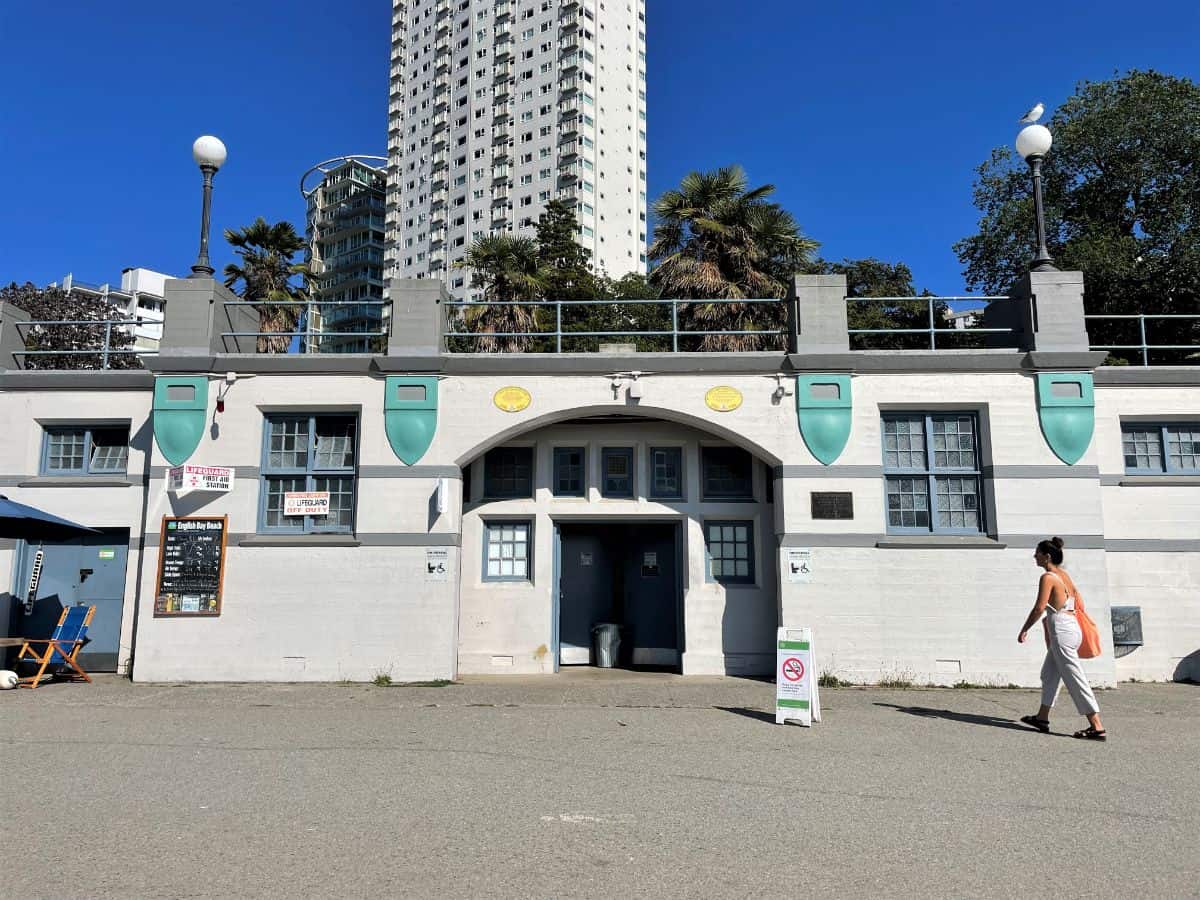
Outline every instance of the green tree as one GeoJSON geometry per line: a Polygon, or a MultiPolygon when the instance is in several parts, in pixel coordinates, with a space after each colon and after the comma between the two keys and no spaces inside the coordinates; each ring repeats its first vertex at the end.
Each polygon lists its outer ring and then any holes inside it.
{"type": "MultiPolygon", "coordinates": [[[[694,300],[719,299],[784,298],[791,274],[808,268],[818,243],[802,235],[794,218],[779,205],[768,200],[775,188],[769,184],[748,190],[746,174],[740,166],[734,165],[707,172],[693,172],[684,177],[677,189],[667,191],[652,204],[657,221],[648,257],[658,264],[650,278],[665,297],[694,300]]],[[[783,345],[782,330],[787,318],[783,304],[696,304],[685,307],[683,321],[694,330],[741,331],[767,331],[771,335],[707,335],[698,341],[701,350],[780,349],[783,345]]]]}
{"type": "MultiPolygon", "coordinates": [[[[29,282],[19,286],[15,282],[0,289],[0,303],[7,303],[28,313],[32,321],[70,322],[68,325],[27,325],[20,328],[26,350],[37,351],[72,350],[98,350],[104,346],[106,328],[102,321],[123,320],[128,318],[125,311],[106,302],[96,296],[77,291],[67,292],[59,287],[39,288],[29,282]]],[[[22,364],[26,370],[73,370],[100,369],[105,364],[101,354],[72,353],[63,355],[36,355],[23,357],[22,364]]],[[[127,330],[114,325],[109,329],[108,342],[110,350],[126,350],[134,347],[134,336],[127,330]]],[[[107,367],[113,369],[140,369],[143,363],[135,353],[119,352],[108,356],[107,367]]]]}
{"type": "Polygon", "coordinates": [[[471,352],[521,352],[543,348],[544,340],[530,337],[503,337],[499,335],[537,331],[544,327],[545,319],[533,306],[498,306],[490,304],[539,300],[544,294],[544,271],[540,265],[537,242],[530,238],[501,234],[482,236],[470,245],[464,258],[457,266],[471,270],[471,287],[482,290],[485,302],[462,309],[459,325],[474,334],[498,335],[494,337],[460,339],[450,345],[456,350],[471,352]]]}
{"type": "MultiPolygon", "coordinates": [[[[820,261],[816,269],[823,274],[840,274],[846,277],[848,298],[899,298],[931,295],[929,291],[917,291],[910,268],[904,262],[890,263],[872,258],[836,262],[820,261]]],[[[929,325],[928,301],[866,302],[851,299],[846,310],[850,329],[927,329],[929,325]]],[[[851,349],[926,349],[930,346],[927,334],[896,334],[850,335],[851,349]]],[[[975,335],[938,335],[939,346],[965,347],[973,342],[975,335]]],[[[938,328],[946,327],[945,316],[949,309],[945,302],[934,301],[934,320],[938,328]]]]}
{"type": "Polygon", "coordinates": [[[302,307],[293,305],[271,305],[292,301],[305,301],[310,298],[306,286],[295,284],[292,279],[299,275],[307,282],[311,277],[307,265],[293,262],[293,256],[305,248],[305,243],[290,223],[283,221],[271,224],[260,216],[251,224],[239,230],[226,229],[223,236],[241,259],[241,264],[226,264],[224,271],[226,286],[237,291],[240,283],[240,297],[247,301],[268,304],[259,307],[259,331],[281,336],[259,336],[256,349],[261,353],[287,353],[302,307]]]}
{"type": "MultiPolygon", "coordinates": [[[[586,316],[580,319],[577,330],[591,332],[609,332],[612,337],[583,337],[564,340],[563,349],[576,352],[596,351],[601,343],[633,343],[639,352],[666,351],[672,349],[669,335],[638,335],[634,332],[662,332],[670,329],[671,319],[669,308],[649,303],[612,302],[587,307],[586,316]]],[[[659,290],[645,274],[629,273],[618,279],[597,276],[597,299],[617,301],[660,300],[659,290]]]]}
{"type": "Polygon", "coordinates": [[[541,291],[547,300],[590,300],[599,298],[600,287],[590,262],[591,252],[580,244],[577,237],[579,229],[574,210],[562,200],[550,200],[539,218],[536,228],[537,259],[540,270],[541,291]]]}
{"type": "MultiPolygon", "coordinates": [[[[1148,71],[1134,70],[1106,82],[1083,82],[1047,123],[1055,138],[1043,167],[1049,249],[1059,268],[1081,270],[1086,277],[1085,309],[1090,313],[1200,314],[1200,100],[1200,85],[1190,80],[1148,71]]],[[[954,245],[970,288],[1003,294],[1026,269],[1033,254],[1033,209],[1028,167],[1013,151],[1000,147],[979,168],[973,199],[982,213],[978,231],[954,245]]],[[[1200,320],[1167,320],[1147,323],[1150,344],[1200,344],[1200,320]]],[[[1092,322],[1089,327],[1093,344],[1128,344],[1138,340],[1137,322],[1092,322]]],[[[1184,354],[1161,350],[1151,361],[1179,361],[1184,354]]],[[[1130,357],[1135,351],[1116,351],[1118,356],[1130,357]]]]}

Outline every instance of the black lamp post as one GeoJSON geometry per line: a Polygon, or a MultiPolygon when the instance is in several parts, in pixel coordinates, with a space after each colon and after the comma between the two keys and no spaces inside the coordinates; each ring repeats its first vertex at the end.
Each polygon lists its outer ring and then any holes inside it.
{"type": "Polygon", "coordinates": [[[1015,142],[1017,151],[1026,161],[1030,167],[1032,176],[1036,224],[1037,252],[1030,266],[1031,271],[1055,271],[1053,261],[1049,254],[1046,242],[1046,233],[1042,186],[1042,163],[1052,144],[1052,135],[1046,127],[1036,124],[1030,124],[1019,133],[1015,142]]]}
{"type": "Polygon", "coordinates": [[[201,136],[193,143],[193,156],[203,175],[202,219],[200,237],[200,247],[196,263],[192,267],[192,278],[212,277],[215,272],[209,261],[208,248],[210,224],[210,213],[213,177],[226,160],[227,154],[225,146],[218,138],[211,136],[201,136]]]}

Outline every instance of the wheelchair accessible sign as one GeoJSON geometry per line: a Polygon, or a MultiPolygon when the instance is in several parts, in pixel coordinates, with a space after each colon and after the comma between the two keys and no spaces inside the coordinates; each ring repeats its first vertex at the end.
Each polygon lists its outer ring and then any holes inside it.
{"type": "Polygon", "coordinates": [[[776,703],[776,723],[796,722],[806,727],[820,720],[820,711],[818,687],[812,671],[813,659],[813,645],[811,628],[779,628],[777,632],[776,703]]]}

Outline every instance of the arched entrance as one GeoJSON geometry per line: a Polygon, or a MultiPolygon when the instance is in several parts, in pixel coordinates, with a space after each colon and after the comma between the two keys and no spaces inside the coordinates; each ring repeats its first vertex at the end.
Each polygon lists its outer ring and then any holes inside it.
{"type": "Polygon", "coordinates": [[[564,666],[595,664],[590,648],[592,628],[599,623],[615,623],[623,628],[619,665],[700,674],[756,674],[772,670],[770,650],[779,616],[774,471],[776,462],[735,434],[646,412],[614,414],[611,408],[556,415],[484,441],[460,461],[464,474],[460,600],[459,665],[460,672],[553,672],[564,666]]]}

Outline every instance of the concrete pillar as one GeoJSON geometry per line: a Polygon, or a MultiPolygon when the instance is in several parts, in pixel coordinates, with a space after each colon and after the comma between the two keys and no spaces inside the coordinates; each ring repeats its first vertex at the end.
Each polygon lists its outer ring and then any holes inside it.
{"type": "Polygon", "coordinates": [[[213,278],[184,278],[166,280],[164,298],[165,310],[163,334],[159,349],[161,355],[180,356],[237,353],[253,354],[256,350],[256,337],[226,337],[227,333],[260,331],[258,307],[240,304],[236,294],[213,278]]]}
{"type": "Polygon", "coordinates": [[[1090,348],[1084,315],[1082,271],[1056,271],[1028,272],[1019,279],[1010,292],[1011,304],[1011,320],[1020,331],[1018,335],[1019,349],[1026,351],[1085,352],[1090,348]]]}
{"type": "Polygon", "coordinates": [[[0,369],[9,370],[19,370],[24,368],[25,357],[19,354],[25,349],[25,333],[17,327],[30,321],[29,313],[9,303],[0,303],[0,369]]]}
{"type": "Polygon", "coordinates": [[[789,353],[837,353],[848,352],[849,346],[846,294],[847,286],[845,275],[796,275],[789,287],[789,353]]]}
{"type": "Polygon", "coordinates": [[[387,351],[388,356],[410,357],[437,356],[442,353],[446,319],[446,309],[442,304],[450,298],[442,282],[431,279],[406,279],[396,278],[391,281],[389,296],[392,302],[391,327],[387,351]]]}

